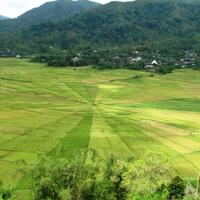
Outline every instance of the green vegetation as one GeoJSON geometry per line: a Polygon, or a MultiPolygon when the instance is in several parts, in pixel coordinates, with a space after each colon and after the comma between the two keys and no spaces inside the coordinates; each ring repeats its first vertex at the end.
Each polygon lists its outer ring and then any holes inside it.
{"type": "MultiPolygon", "coordinates": [[[[38,168],[38,153],[42,152],[53,159],[59,160],[63,158],[70,164],[70,159],[74,158],[82,152],[86,152],[92,149],[104,160],[111,154],[118,158],[121,162],[142,160],[145,153],[150,151],[164,153],[169,160],[170,178],[179,175],[183,177],[197,178],[200,170],[199,166],[200,160],[200,124],[199,120],[200,116],[199,104],[200,100],[200,74],[191,69],[177,70],[170,74],[164,75],[152,75],[146,72],[125,69],[107,70],[98,70],[90,67],[74,68],[49,67],[42,64],[37,64],[21,59],[1,58],[0,63],[0,142],[0,177],[5,185],[11,185],[30,196],[28,190],[32,181],[31,171],[38,168]]],[[[172,195],[175,195],[173,184],[177,183],[176,190],[183,189],[181,180],[177,179],[173,181],[169,178],[172,182],[169,186],[172,195]]],[[[35,181],[42,187],[52,182],[52,188],[55,183],[45,177],[40,178],[35,181]]],[[[124,173],[124,179],[136,171],[133,163],[131,171],[124,173]]],[[[134,195],[139,191],[133,183],[129,183],[134,195]]],[[[91,164],[91,170],[82,181],[87,182],[95,163],[91,164]]],[[[107,186],[98,182],[98,188],[107,186]]],[[[137,180],[142,186],[142,180],[139,176],[137,180]]],[[[140,187],[141,191],[146,189],[140,187]]],[[[149,177],[145,173],[143,176],[149,177]]]]}
{"type": "MultiPolygon", "coordinates": [[[[5,31],[10,26],[5,22],[0,23],[0,30],[5,30],[0,36],[0,49],[1,55],[5,55],[10,54],[14,55],[21,54],[26,55],[32,53],[47,52],[52,49],[58,50],[63,49],[83,49],[89,47],[96,49],[108,47],[120,47],[128,46],[154,49],[164,55],[171,55],[172,58],[178,55],[179,51],[190,50],[200,52],[199,28],[200,12],[200,5],[199,1],[171,0],[138,0],[136,1],[123,3],[121,2],[114,2],[99,6],[86,12],[82,12],[65,19],[62,17],[54,24],[56,18],[42,12],[43,16],[35,19],[27,15],[27,21],[30,21],[26,28],[15,31],[5,31]],[[43,22],[47,15],[48,22],[29,27],[34,20],[43,22]]],[[[15,27],[21,27],[21,20],[16,23],[15,27]]],[[[57,12],[54,9],[53,16],[62,13],[62,11],[57,12]]],[[[81,1],[85,5],[88,1],[81,1]]],[[[36,14],[40,16],[39,10],[36,14]]]]}
{"type": "MultiPolygon", "coordinates": [[[[186,188],[186,182],[178,176],[172,179],[166,166],[166,160],[161,157],[161,155],[149,154],[141,160],[125,162],[119,160],[113,156],[110,156],[104,160],[101,160],[94,150],[90,150],[85,154],[80,154],[72,160],[70,162],[65,159],[53,160],[43,156],[33,172],[33,186],[36,199],[40,200],[43,199],[64,199],[75,200],[79,199],[84,200],[118,200],[135,199],[133,200],[142,199],[170,199],[168,200],[177,199],[182,199],[187,195],[185,194],[186,188]]],[[[187,188],[189,185],[195,189],[189,180],[187,188]]],[[[188,195],[188,197],[192,197],[192,195],[188,195]]]]}
{"type": "Polygon", "coordinates": [[[0,180],[0,200],[30,200],[34,199],[39,200],[199,200],[200,186],[200,115],[200,44],[199,24],[200,18],[200,4],[198,0],[139,0],[131,2],[113,2],[103,5],[85,0],[74,1],[68,0],[59,0],[47,3],[38,8],[31,10],[15,19],[0,20],[0,180]]]}
{"type": "Polygon", "coordinates": [[[4,20],[9,18],[1,15],[0,16],[0,20],[4,20]]]}
{"type": "MultiPolygon", "coordinates": [[[[0,21],[0,32],[2,33],[19,30],[23,28],[29,28],[32,26],[37,25],[43,23],[53,22],[55,23],[59,21],[66,20],[67,18],[72,16],[78,13],[86,11],[95,8],[101,4],[85,0],[74,1],[68,0],[56,0],[58,1],[48,2],[46,3],[41,6],[30,10],[16,18],[7,20],[5,21],[0,21]]],[[[6,19],[5,17],[1,16],[0,15],[0,20],[2,19],[6,19]]]]}
{"type": "Polygon", "coordinates": [[[0,192],[2,199],[19,199],[22,195],[24,199],[49,200],[78,200],[76,199],[85,200],[130,200],[138,200],[142,199],[151,200],[183,200],[199,200],[198,187],[198,181],[194,179],[183,179],[179,176],[172,177],[168,168],[168,161],[163,155],[156,153],[150,153],[138,160],[130,160],[127,162],[122,161],[111,155],[107,158],[103,159],[97,154],[95,150],[88,150],[81,152],[69,160],[65,158],[55,159],[57,158],[47,157],[41,153],[39,161],[31,173],[32,176],[31,181],[29,186],[32,190],[12,190],[6,189],[1,183],[0,188],[0,192]]]}
{"type": "Polygon", "coordinates": [[[200,31],[199,27],[200,13],[199,15],[200,5],[199,1],[175,0],[139,0],[131,2],[112,2],[105,5],[100,5],[96,3],[85,0],[74,1],[68,0],[57,0],[43,5],[26,13],[15,19],[6,20],[0,21],[0,57],[20,56],[31,57],[33,61],[45,63],[51,66],[82,66],[91,65],[99,69],[126,68],[126,69],[145,70],[166,74],[171,72],[175,69],[185,68],[200,69],[200,31]],[[156,60],[158,65],[151,66],[152,60],[156,60]]]}
{"type": "Polygon", "coordinates": [[[51,157],[47,157],[41,153],[39,161],[32,172],[32,175],[30,185],[31,190],[19,190],[15,191],[7,190],[1,185],[0,190],[0,194],[2,194],[2,199],[19,199],[22,195],[24,199],[49,200],[131,200],[158,200],[181,200],[183,199],[198,200],[199,196],[197,191],[198,187],[198,181],[194,179],[183,179],[179,176],[172,177],[169,172],[167,159],[160,154],[150,153],[138,160],[130,160],[127,162],[122,161],[111,155],[103,160],[93,149],[81,152],[69,160],[65,158],[56,159],[51,157]]]}
{"type": "Polygon", "coordinates": [[[79,67],[88,65],[92,65],[94,69],[95,68],[102,70],[103,69],[130,69],[148,71],[163,74],[171,73],[174,69],[189,68],[199,70],[200,68],[199,55],[193,52],[187,52],[182,51],[178,57],[174,56],[173,59],[167,54],[159,54],[155,52],[153,53],[152,49],[147,49],[141,52],[137,51],[136,52],[137,48],[123,47],[125,48],[114,48],[102,49],[94,50],[88,47],[82,50],[77,51],[73,50],[56,51],[52,50],[48,53],[38,54],[31,57],[33,62],[45,63],[49,66],[66,67],[74,67],[72,66],[79,67]],[[151,65],[151,68],[147,67],[152,63],[152,59],[158,59],[159,63],[158,65],[154,66],[151,65]],[[184,63],[188,63],[185,66],[184,63]],[[187,56],[190,55],[190,57],[187,56]]]}

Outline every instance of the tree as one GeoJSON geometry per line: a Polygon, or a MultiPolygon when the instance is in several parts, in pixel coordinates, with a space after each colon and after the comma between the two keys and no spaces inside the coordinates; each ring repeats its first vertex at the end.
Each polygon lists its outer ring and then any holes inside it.
{"type": "Polygon", "coordinates": [[[142,159],[137,161],[133,164],[129,165],[128,171],[123,175],[123,186],[127,189],[129,196],[130,199],[143,199],[147,197],[148,196],[152,196],[156,194],[157,193],[157,189],[161,187],[163,184],[167,184],[169,181],[169,173],[168,169],[165,164],[166,160],[162,155],[158,154],[154,154],[150,153],[142,159]]]}
{"type": "Polygon", "coordinates": [[[168,188],[169,194],[169,198],[167,199],[172,200],[182,200],[184,198],[185,194],[185,192],[186,186],[182,178],[178,176],[176,176],[176,178],[175,176],[169,185],[168,188]]]}
{"type": "Polygon", "coordinates": [[[41,180],[37,186],[36,189],[36,199],[41,200],[47,200],[45,199],[49,200],[51,199],[54,200],[60,200],[57,190],[55,183],[50,179],[52,178],[47,177],[42,179],[41,180]]]}

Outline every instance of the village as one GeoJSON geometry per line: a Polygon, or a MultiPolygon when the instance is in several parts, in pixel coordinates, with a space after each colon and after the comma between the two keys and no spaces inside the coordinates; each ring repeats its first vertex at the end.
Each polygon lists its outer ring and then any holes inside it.
{"type": "Polygon", "coordinates": [[[147,56],[144,53],[136,51],[135,54],[135,56],[128,57],[128,62],[131,66],[131,64],[136,64],[140,62],[143,62],[145,65],[145,67],[143,67],[149,71],[153,72],[157,71],[158,66],[159,67],[166,66],[174,66],[174,68],[196,68],[200,67],[200,54],[195,53],[197,52],[189,51],[185,51],[183,55],[180,59],[170,57],[162,56],[161,54],[157,53],[152,53],[152,56],[147,56]]]}
{"type": "Polygon", "coordinates": [[[181,56],[176,56],[164,55],[157,52],[134,51],[126,52],[117,52],[107,49],[103,49],[97,50],[97,49],[90,51],[85,50],[73,52],[64,51],[60,53],[47,53],[31,56],[18,54],[8,49],[5,51],[1,51],[0,57],[15,57],[19,59],[24,58],[30,58],[34,61],[46,63],[52,66],[84,66],[89,65],[96,66],[99,68],[124,68],[122,67],[133,69],[144,69],[151,72],[156,72],[162,69],[168,68],[173,69],[187,68],[200,69],[200,54],[193,51],[183,51],[181,56]]]}

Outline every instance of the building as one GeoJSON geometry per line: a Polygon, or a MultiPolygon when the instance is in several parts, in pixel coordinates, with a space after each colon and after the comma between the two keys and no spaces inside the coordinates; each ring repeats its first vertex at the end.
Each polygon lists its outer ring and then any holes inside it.
{"type": "Polygon", "coordinates": [[[133,58],[134,57],[129,57],[128,60],[129,65],[130,64],[134,64],[134,63],[142,61],[142,58],[141,57],[137,57],[133,58]]]}
{"type": "Polygon", "coordinates": [[[22,57],[19,55],[17,55],[16,58],[20,59],[22,57]]]}
{"type": "Polygon", "coordinates": [[[79,57],[75,56],[77,57],[73,57],[72,60],[73,63],[76,63],[80,61],[79,57]]]}
{"type": "Polygon", "coordinates": [[[158,63],[156,60],[153,60],[151,64],[144,67],[149,71],[154,72],[155,72],[157,67],[158,67],[159,64],[158,63]]]}
{"type": "Polygon", "coordinates": [[[156,66],[158,66],[158,62],[155,60],[153,60],[151,64],[151,65],[156,66]]]}

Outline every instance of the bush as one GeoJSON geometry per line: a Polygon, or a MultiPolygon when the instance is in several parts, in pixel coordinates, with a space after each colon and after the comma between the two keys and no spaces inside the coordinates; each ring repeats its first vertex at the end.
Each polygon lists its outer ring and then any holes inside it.
{"type": "Polygon", "coordinates": [[[49,199],[50,200],[50,199],[54,200],[58,200],[60,199],[56,188],[56,185],[51,178],[47,177],[43,178],[42,178],[38,184],[36,188],[36,199],[41,200],[49,199]]]}
{"type": "Polygon", "coordinates": [[[67,194],[66,198],[72,200],[80,199],[81,200],[102,200],[106,199],[111,200],[125,200],[129,198],[149,199],[158,198],[163,199],[166,194],[166,190],[158,190],[161,186],[169,181],[169,176],[167,168],[162,164],[165,159],[160,157],[158,154],[150,154],[143,159],[135,162],[123,162],[112,156],[108,157],[104,162],[97,156],[95,151],[92,151],[87,154],[87,161],[85,161],[85,154],[81,154],[74,160],[69,162],[63,159],[55,160],[43,157],[41,161],[36,169],[34,174],[36,186],[35,192],[37,197],[43,199],[48,198],[59,199],[63,199],[63,194],[67,194]],[[49,178],[47,179],[47,174],[49,178]]]}
{"type": "MultiPolygon", "coordinates": [[[[158,188],[169,182],[170,178],[168,169],[164,163],[166,162],[166,158],[158,154],[149,154],[146,156],[141,160],[136,161],[133,165],[130,165],[127,171],[123,175],[123,186],[127,189],[129,197],[129,198],[136,199],[141,199],[153,196],[158,193],[158,188]]],[[[162,194],[159,195],[162,196],[162,194]]]]}
{"type": "Polygon", "coordinates": [[[2,181],[0,181],[0,200],[3,199],[1,200],[5,200],[10,199],[14,191],[15,190],[11,187],[8,187],[4,186],[2,181]]]}
{"type": "MultiPolygon", "coordinates": [[[[167,166],[167,159],[163,156],[159,154],[151,153],[139,160],[135,161],[131,159],[130,162],[121,161],[114,156],[110,156],[106,159],[100,158],[95,151],[92,150],[86,153],[85,152],[81,152],[71,160],[67,160],[63,158],[55,159],[47,157],[43,155],[41,156],[40,161],[33,172],[33,180],[35,199],[42,200],[182,200],[187,193],[186,200],[194,200],[196,196],[194,191],[197,181],[190,181],[188,185],[192,186],[192,190],[188,187],[187,191],[183,178],[182,180],[178,175],[171,180],[167,166]]],[[[11,194],[1,183],[0,187],[0,191],[3,200],[11,198],[11,194]]]]}
{"type": "Polygon", "coordinates": [[[169,200],[182,200],[184,198],[185,194],[186,185],[185,184],[183,180],[183,179],[178,176],[177,176],[175,177],[174,177],[168,187],[169,195],[169,200]]]}

